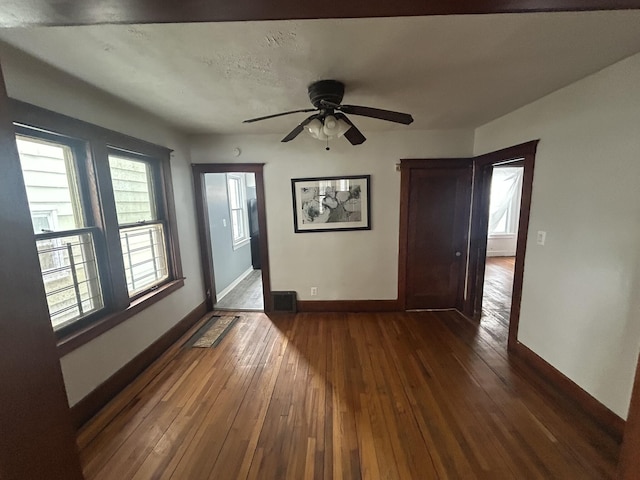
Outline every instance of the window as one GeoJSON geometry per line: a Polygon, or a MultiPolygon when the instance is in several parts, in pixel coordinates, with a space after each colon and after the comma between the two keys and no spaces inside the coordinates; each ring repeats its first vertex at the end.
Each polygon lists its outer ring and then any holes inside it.
{"type": "Polygon", "coordinates": [[[125,319],[183,285],[183,281],[177,242],[168,149],[154,145],[20,102],[12,101],[16,124],[16,138],[29,205],[34,233],[52,325],[60,340],[59,345],[73,345],[61,351],[68,351],[125,319]]]}
{"type": "Polygon", "coordinates": [[[76,179],[76,164],[72,146],[52,140],[18,135],[16,139],[27,193],[45,290],[52,324],[56,331],[104,307],[94,243],[94,230],[85,226],[79,191],[76,179]]]}
{"type": "Polygon", "coordinates": [[[228,198],[230,211],[233,248],[235,249],[245,245],[249,242],[249,233],[247,209],[245,174],[229,173],[227,177],[228,198]]]}
{"type": "Polygon", "coordinates": [[[134,296],[165,281],[168,276],[167,255],[165,243],[164,224],[158,217],[158,210],[155,199],[152,167],[148,162],[111,153],[109,160],[116,209],[120,233],[120,238],[128,290],[130,296],[134,296]]]}
{"type": "Polygon", "coordinates": [[[523,174],[523,167],[497,167],[493,169],[491,188],[490,202],[489,235],[513,235],[517,232],[519,216],[523,174]]]}

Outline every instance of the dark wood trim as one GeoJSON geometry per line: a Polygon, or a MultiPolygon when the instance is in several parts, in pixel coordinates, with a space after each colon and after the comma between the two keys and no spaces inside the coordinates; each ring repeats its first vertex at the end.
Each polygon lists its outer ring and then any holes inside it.
{"type": "Polygon", "coordinates": [[[266,212],[266,204],[264,188],[263,163],[239,163],[217,164],[192,164],[192,168],[198,227],[198,233],[205,290],[210,310],[215,302],[215,293],[214,266],[210,244],[210,235],[205,188],[204,187],[204,173],[223,173],[242,172],[255,174],[258,221],[260,234],[260,254],[264,304],[264,312],[270,312],[274,309],[271,291],[266,212]]]}
{"type": "Polygon", "coordinates": [[[164,23],[299,19],[381,17],[432,15],[481,14],[635,9],[640,8],[638,0],[505,0],[498,2],[487,0],[433,0],[429,1],[399,0],[392,2],[301,2],[286,0],[273,0],[267,3],[256,0],[237,0],[233,2],[225,2],[189,0],[169,0],[159,3],[150,3],[143,0],[114,0],[106,3],[100,0],[86,0],[79,2],[72,0],[34,0],[25,5],[23,0],[5,0],[2,8],[6,12],[0,19],[0,27],[21,27],[39,25],[83,25],[113,23],[164,23]]]}
{"type": "Polygon", "coordinates": [[[203,302],[194,309],[175,325],[139,354],[71,408],[71,413],[74,426],[78,429],[96,414],[139,375],[175,343],[207,313],[206,302],[203,302]]]}
{"type": "Polygon", "coordinates": [[[177,217],[175,206],[175,199],[171,166],[171,159],[172,153],[161,158],[162,167],[160,170],[161,181],[164,189],[164,194],[161,199],[165,213],[165,219],[167,223],[167,234],[172,240],[167,247],[169,250],[169,256],[173,273],[175,278],[181,278],[184,276],[181,257],[178,232],[177,217]]]}
{"type": "Polygon", "coordinates": [[[401,175],[400,186],[399,223],[399,241],[398,264],[398,306],[401,311],[406,310],[406,290],[407,286],[406,281],[408,247],[409,223],[408,221],[409,213],[410,187],[410,173],[406,161],[403,169],[401,161],[400,168],[401,175]]]}
{"type": "Polygon", "coordinates": [[[95,239],[105,302],[105,310],[57,332],[59,353],[63,355],[96,337],[184,285],[179,245],[170,161],[171,149],[142,140],[20,101],[10,99],[9,108],[13,121],[24,126],[34,134],[44,132],[47,137],[57,138],[66,143],[70,140],[82,157],[78,159],[79,169],[87,175],[80,179],[86,194],[85,214],[89,225],[98,227],[101,233],[95,239]],[[115,151],[147,161],[153,169],[155,198],[158,206],[158,219],[165,223],[168,255],[171,278],[164,284],[142,293],[139,297],[130,298],[127,289],[116,210],[108,159],[109,151],[115,151]]]}
{"type": "Polygon", "coordinates": [[[399,300],[337,300],[335,301],[297,301],[297,306],[298,312],[394,312],[401,311],[399,300]]]}
{"type": "Polygon", "coordinates": [[[13,121],[26,126],[34,126],[57,135],[65,135],[69,137],[86,141],[98,141],[116,149],[140,153],[150,157],[161,158],[173,151],[169,148],[149,142],[75,118],[24,102],[9,98],[9,107],[13,121]]]}
{"type": "Polygon", "coordinates": [[[128,306],[125,310],[116,312],[103,317],[82,329],[73,332],[59,339],[57,343],[58,352],[61,357],[101,335],[107,331],[161,300],[180,288],[184,286],[184,279],[180,279],[169,282],[150,292],[138,298],[128,306]]]}
{"type": "Polygon", "coordinates": [[[215,295],[216,289],[214,272],[213,267],[213,257],[208,247],[211,243],[210,227],[208,207],[206,199],[206,194],[205,179],[203,173],[197,173],[195,169],[193,171],[193,177],[196,217],[198,225],[198,235],[202,272],[205,292],[205,296],[208,310],[213,310],[213,306],[216,301],[215,295]]]}
{"type": "Polygon", "coordinates": [[[618,469],[618,478],[621,480],[636,480],[640,479],[640,357],[639,357],[635,375],[635,379],[630,404],[630,406],[625,428],[618,469]]]}
{"type": "Polygon", "coordinates": [[[435,158],[433,159],[400,159],[401,185],[400,189],[399,232],[398,273],[398,309],[402,311],[406,310],[406,292],[407,286],[406,282],[407,268],[408,229],[410,190],[411,170],[425,168],[469,168],[471,158],[435,158]]]}
{"type": "Polygon", "coordinates": [[[101,188],[101,185],[112,185],[111,173],[108,158],[108,146],[102,142],[94,142],[88,141],[92,159],[105,159],[105,161],[91,161],[97,182],[96,187],[99,197],[99,204],[95,207],[102,212],[101,216],[103,223],[100,227],[103,233],[107,263],[107,275],[101,274],[102,285],[108,286],[112,303],[106,307],[115,310],[125,310],[130,303],[126,280],[126,275],[123,258],[114,192],[112,188],[101,188]]]}
{"type": "Polygon", "coordinates": [[[526,364],[538,373],[550,384],[569,398],[582,410],[619,442],[621,442],[625,426],[625,421],[580,387],[574,382],[523,344],[518,342],[510,348],[510,352],[522,359],[526,364]]]}
{"type": "Polygon", "coordinates": [[[0,70],[0,219],[0,257],[3,263],[0,272],[0,478],[7,480],[32,479],[58,479],[79,480],[83,478],[72,427],[61,369],[55,345],[55,338],[49,315],[29,210],[28,201],[15,139],[15,133],[10,117],[4,81],[0,70]]]}
{"type": "Polygon", "coordinates": [[[469,257],[467,277],[467,291],[463,311],[466,316],[477,321],[481,314],[488,230],[488,217],[490,186],[493,166],[504,165],[512,161],[516,161],[524,165],[524,173],[518,231],[512,300],[510,315],[508,344],[509,348],[517,343],[524,271],[524,264],[528,231],[536,152],[539,139],[478,156],[474,158],[474,179],[469,257]]]}
{"type": "Polygon", "coordinates": [[[273,299],[271,294],[270,269],[267,228],[266,209],[266,200],[264,186],[263,165],[261,165],[258,171],[255,172],[257,207],[259,229],[260,237],[260,256],[262,277],[264,306],[264,311],[269,312],[273,311],[273,299]]]}

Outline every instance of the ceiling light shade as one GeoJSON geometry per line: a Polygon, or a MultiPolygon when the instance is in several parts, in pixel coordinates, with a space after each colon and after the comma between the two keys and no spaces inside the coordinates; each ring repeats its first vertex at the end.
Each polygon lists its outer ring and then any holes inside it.
{"type": "Polygon", "coordinates": [[[338,125],[337,120],[333,115],[329,115],[324,118],[324,124],[323,131],[328,137],[337,136],[337,129],[338,125]]]}
{"type": "Polygon", "coordinates": [[[337,135],[338,137],[342,137],[351,127],[352,126],[342,119],[338,119],[337,121],[338,125],[337,130],[337,135]]]}
{"type": "Polygon", "coordinates": [[[348,123],[341,119],[336,119],[334,116],[330,115],[325,118],[323,130],[325,134],[329,137],[340,137],[352,127],[348,123]]]}
{"type": "Polygon", "coordinates": [[[327,138],[323,131],[323,125],[321,121],[316,118],[307,124],[307,129],[311,136],[317,139],[324,140],[327,138]]]}

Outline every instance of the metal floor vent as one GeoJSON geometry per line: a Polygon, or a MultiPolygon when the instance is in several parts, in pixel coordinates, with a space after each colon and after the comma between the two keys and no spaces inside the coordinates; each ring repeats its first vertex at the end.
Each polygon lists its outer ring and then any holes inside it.
{"type": "Polygon", "coordinates": [[[296,313],[297,309],[297,299],[295,291],[272,291],[273,308],[274,312],[283,312],[296,313]]]}

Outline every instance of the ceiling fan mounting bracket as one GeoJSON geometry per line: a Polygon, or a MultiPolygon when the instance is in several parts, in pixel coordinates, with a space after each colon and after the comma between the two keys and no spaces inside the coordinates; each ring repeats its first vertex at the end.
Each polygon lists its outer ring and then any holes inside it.
{"type": "Polygon", "coordinates": [[[344,85],[342,82],[334,80],[322,80],[310,84],[308,88],[308,93],[311,103],[318,109],[325,109],[320,103],[324,100],[339,105],[342,101],[344,93],[344,85]]]}

